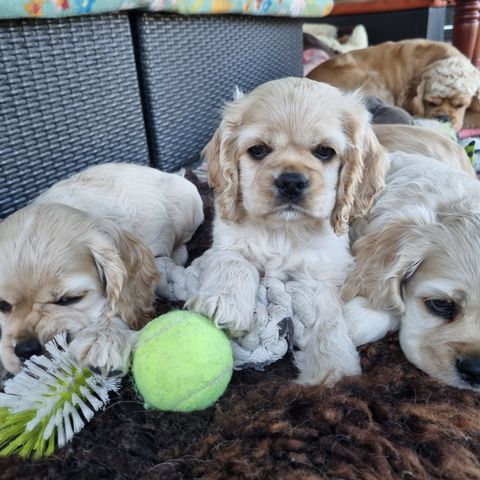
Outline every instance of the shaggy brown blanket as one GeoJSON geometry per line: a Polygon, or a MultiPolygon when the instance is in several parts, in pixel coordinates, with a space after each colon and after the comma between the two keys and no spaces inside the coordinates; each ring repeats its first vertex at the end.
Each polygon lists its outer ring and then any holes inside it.
{"type": "MultiPolygon", "coordinates": [[[[298,386],[294,380],[296,373],[289,357],[261,372],[249,371],[236,372],[226,393],[214,406],[204,411],[185,414],[146,411],[136,395],[129,378],[125,379],[121,393],[79,433],[67,447],[42,462],[26,462],[14,457],[0,459],[0,480],[34,479],[117,479],[171,480],[190,479],[303,479],[480,479],[480,397],[474,393],[446,387],[429,378],[407,362],[400,350],[395,335],[362,349],[363,376],[344,380],[333,389],[298,386]]],[[[197,256],[209,243],[208,221],[191,243],[191,252],[197,256]]],[[[202,194],[207,201],[207,215],[211,219],[211,199],[205,187],[201,184],[202,194]]],[[[159,314],[172,306],[159,301],[159,314]]]]}

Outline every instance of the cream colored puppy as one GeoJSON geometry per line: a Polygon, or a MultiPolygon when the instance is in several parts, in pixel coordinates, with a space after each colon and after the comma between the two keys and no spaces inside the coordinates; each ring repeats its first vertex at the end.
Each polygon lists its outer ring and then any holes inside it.
{"type": "Polygon", "coordinates": [[[208,166],[209,180],[215,192],[216,217],[214,222],[213,247],[196,262],[203,274],[199,291],[186,302],[187,308],[208,315],[219,326],[238,336],[249,330],[253,321],[255,300],[260,277],[268,277],[301,282],[315,292],[315,318],[295,340],[298,350],[295,355],[302,383],[314,384],[324,382],[331,384],[345,375],[360,373],[356,349],[349,337],[342,313],[340,298],[340,288],[352,263],[346,233],[350,219],[365,213],[384,184],[385,151],[379,144],[370,126],[368,113],[357,94],[345,94],[326,84],[298,78],[286,78],[261,85],[246,96],[240,96],[226,107],[221,124],[205,150],[208,166]]]}
{"type": "Polygon", "coordinates": [[[456,387],[480,390],[480,240],[480,186],[477,180],[465,173],[430,158],[394,152],[391,156],[392,166],[387,175],[386,188],[366,216],[355,221],[351,229],[352,249],[357,262],[343,289],[343,296],[347,303],[344,311],[354,342],[358,345],[379,339],[391,330],[400,329],[400,345],[408,359],[431,376],[456,387]]]}
{"type": "Polygon", "coordinates": [[[439,160],[441,162],[452,167],[464,171],[476,179],[476,173],[463,147],[444,135],[423,127],[404,125],[397,125],[380,124],[376,125],[372,125],[374,131],[380,143],[390,152],[401,151],[407,153],[413,153],[422,155],[439,160]]]}
{"type": "Polygon", "coordinates": [[[185,263],[187,256],[185,245],[203,219],[202,203],[196,187],[184,178],[146,167],[129,164],[107,164],[93,167],[56,184],[44,193],[32,204],[13,214],[0,224],[0,323],[2,330],[0,357],[6,369],[12,373],[20,371],[23,361],[33,354],[41,353],[43,344],[61,331],[67,331],[71,339],[70,348],[81,361],[105,374],[118,370],[125,371],[128,366],[133,330],[142,327],[153,316],[154,290],[158,277],[153,256],[171,256],[179,263],[185,263]]]}

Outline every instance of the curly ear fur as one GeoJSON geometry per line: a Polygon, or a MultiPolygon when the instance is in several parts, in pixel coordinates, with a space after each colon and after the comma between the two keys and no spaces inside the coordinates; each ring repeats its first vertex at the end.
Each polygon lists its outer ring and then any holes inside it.
{"type": "Polygon", "coordinates": [[[347,302],[358,296],[366,297],[372,306],[378,309],[385,309],[390,310],[399,315],[404,311],[404,304],[401,291],[402,285],[415,271],[421,263],[428,245],[428,241],[422,241],[421,227],[408,224],[395,223],[387,226],[383,229],[367,235],[354,242],[352,248],[356,261],[354,269],[349,275],[342,289],[342,298],[347,302]]]}
{"type": "Polygon", "coordinates": [[[349,223],[353,218],[363,216],[369,209],[377,195],[383,190],[386,170],[388,166],[388,159],[386,150],[379,143],[370,125],[367,113],[362,104],[357,105],[358,111],[353,110],[346,113],[347,119],[344,125],[345,130],[350,140],[350,145],[342,156],[342,166],[337,191],[337,199],[332,213],[331,224],[337,234],[345,233],[348,229],[349,223]]]}
{"type": "Polygon", "coordinates": [[[240,223],[244,213],[241,203],[241,194],[240,190],[238,165],[236,157],[235,142],[231,127],[227,118],[224,118],[220,126],[215,133],[213,137],[204,149],[202,153],[207,161],[208,175],[209,183],[215,194],[215,201],[217,210],[222,220],[228,223],[240,223]]]}
{"type": "Polygon", "coordinates": [[[479,90],[477,90],[476,94],[473,96],[470,104],[468,108],[468,110],[476,113],[480,113],[480,87],[479,85],[479,90]]]}
{"type": "Polygon", "coordinates": [[[107,310],[103,313],[107,317],[119,316],[128,326],[134,329],[139,329],[154,317],[154,289],[159,279],[159,275],[155,265],[153,255],[150,250],[131,234],[119,228],[111,222],[103,222],[98,227],[97,234],[89,243],[90,249],[98,268],[100,276],[103,280],[108,301],[107,310]]]}
{"type": "Polygon", "coordinates": [[[423,116],[425,112],[424,109],[423,98],[425,86],[425,80],[422,75],[418,75],[410,81],[408,85],[400,92],[396,104],[404,109],[412,115],[423,116]]]}

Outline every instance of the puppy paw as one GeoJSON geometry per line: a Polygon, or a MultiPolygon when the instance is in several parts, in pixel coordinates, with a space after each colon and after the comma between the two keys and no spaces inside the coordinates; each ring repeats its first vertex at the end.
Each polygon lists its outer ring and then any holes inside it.
{"type": "Polygon", "coordinates": [[[324,354],[316,356],[315,359],[310,358],[306,352],[298,351],[295,355],[295,363],[300,371],[297,382],[304,385],[324,385],[328,387],[332,386],[342,379],[349,376],[359,375],[362,373],[358,353],[355,351],[345,352],[345,355],[340,356],[324,354]]]}
{"type": "Polygon", "coordinates": [[[344,304],[343,310],[345,320],[349,330],[349,334],[356,346],[361,345],[378,340],[384,336],[390,331],[398,329],[399,325],[399,318],[389,311],[385,310],[377,310],[371,307],[368,300],[364,297],[358,296],[344,304]]]}
{"type": "Polygon", "coordinates": [[[203,314],[212,320],[217,327],[228,331],[229,335],[233,337],[242,337],[250,331],[253,319],[253,304],[251,309],[245,305],[241,305],[238,300],[232,296],[223,294],[217,295],[211,295],[199,292],[185,302],[185,307],[189,310],[203,314]]]}
{"type": "Polygon", "coordinates": [[[310,372],[306,371],[300,373],[297,379],[297,383],[304,385],[324,385],[328,387],[332,387],[339,381],[346,377],[362,374],[360,365],[356,365],[348,368],[332,368],[325,372],[310,372]]]}
{"type": "Polygon", "coordinates": [[[137,334],[124,325],[123,327],[118,326],[114,327],[108,326],[94,326],[86,328],[77,333],[69,345],[71,351],[81,363],[93,370],[98,372],[105,376],[121,374],[126,374],[129,368],[131,353],[137,334]]]}

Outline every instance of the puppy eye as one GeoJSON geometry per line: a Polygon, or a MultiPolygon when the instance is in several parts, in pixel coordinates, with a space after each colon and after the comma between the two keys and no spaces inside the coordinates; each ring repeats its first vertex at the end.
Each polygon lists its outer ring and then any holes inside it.
{"type": "Polygon", "coordinates": [[[455,105],[454,106],[455,109],[460,109],[466,105],[462,104],[457,104],[455,105]]]}
{"type": "Polygon", "coordinates": [[[265,145],[263,144],[258,144],[249,148],[247,151],[251,158],[255,160],[261,160],[267,156],[271,151],[271,149],[265,145]]]}
{"type": "Polygon", "coordinates": [[[5,314],[9,314],[12,310],[12,305],[5,301],[0,301],[0,312],[5,314]]]}
{"type": "Polygon", "coordinates": [[[334,157],[336,153],[335,150],[329,147],[321,145],[319,145],[312,152],[314,156],[323,161],[327,161],[334,157]]]}
{"type": "Polygon", "coordinates": [[[455,302],[450,300],[435,299],[425,300],[425,304],[427,308],[432,314],[443,318],[449,321],[453,320],[459,310],[455,302]]]}
{"type": "Polygon", "coordinates": [[[425,104],[429,107],[434,108],[438,106],[438,104],[434,102],[429,101],[425,101],[425,104]]]}
{"type": "Polygon", "coordinates": [[[54,303],[57,305],[62,306],[68,306],[76,303],[83,299],[85,297],[85,293],[80,295],[72,296],[66,296],[62,297],[54,303]]]}

